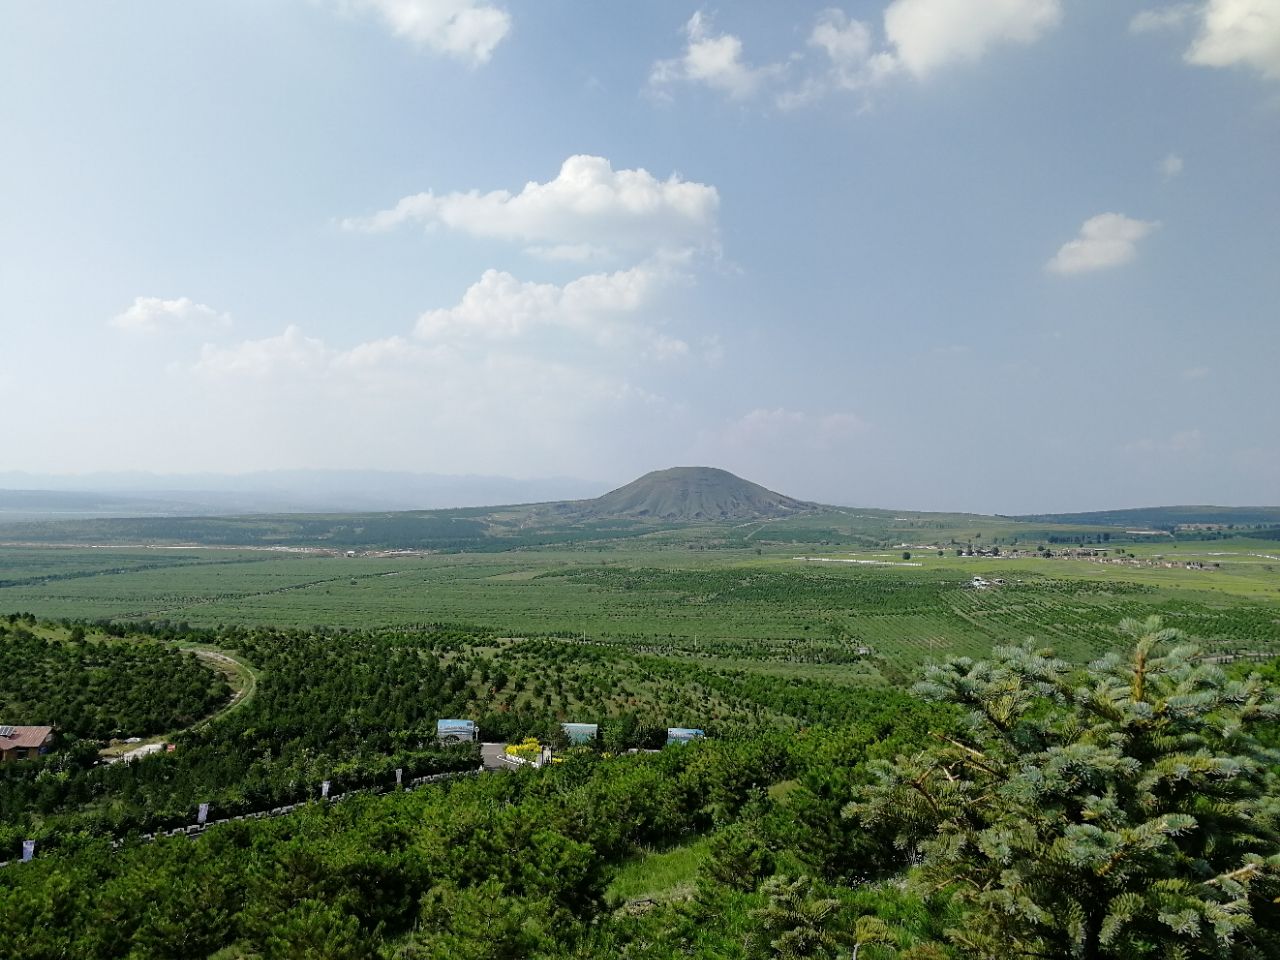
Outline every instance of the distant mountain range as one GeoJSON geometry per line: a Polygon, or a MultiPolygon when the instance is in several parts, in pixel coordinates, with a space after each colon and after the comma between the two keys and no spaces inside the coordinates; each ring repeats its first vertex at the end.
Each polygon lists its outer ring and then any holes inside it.
{"type": "MultiPolygon", "coordinates": [[[[306,546],[337,550],[499,550],[656,536],[680,538],[690,534],[724,540],[784,538],[792,542],[844,542],[880,544],[920,536],[922,521],[932,530],[957,525],[963,531],[984,519],[976,515],[912,514],[863,508],[856,510],[805,502],[768,489],[723,470],[709,467],[680,467],[654,471],[603,495],[561,499],[537,494],[588,484],[570,480],[525,481],[488,477],[455,477],[351,471],[271,473],[220,479],[224,489],[140,490],[81,492],[66,490],[0,490],[0,541],[35,543],[180,544],[215,546],[306,546]]],[[[1020,534],[1036,541],[1075,528],[1096,532],[1108,527],[1174,530],[1190,525],[1265,527],[1255,535],[1274,538],[1280,530],[1280,508],[1190,506],[1001,518],[1020,522],[1020,534]]],[[[193,487],[209,478],[182,478],[193,487]]],[[[175,478],[148,478],[157,486],[175,478]]]]}
{"type": "Polygon", "coordinates": [[[1182,505],[1180,506],[1150,507],[1091,512],[1025,515],[1009,517],[1018,521],[1100,525],[1165,529],[1190,525],[1280,526],[1280,507],[1253,506],[1227,507],[1208,505],[1182,505]]]}
{"type": "Polygon", "coordinates": [[[230,516],[269,513],[336,513],[446,509],[593,497],[607,488],[603,483],[560,477],[527,480],[492,476],[349,470],[293,470],[238,474],[192,474],[100,473],[71,476],[0,472],[0,520],[77,518],[230,516]]]}
{"type": "MultiPolygon", "coordinates": [[[[654,472],[598,497],[493,506],[465,506],[432,510],[306,510],[229,513],[222,511],[159,513],[129,517],[90,514],[92,508],[126,509],[129,504],[114,496],[97,500],[82,494],[60,493],[51,498],[64,512],[23,520],[12,513],[0,527],[0,539],[24,542],[63,543],[179,543],[205,545],[305,545],[338,548],[474,549],[495,550],[531,545],[625,538],[690,526],[736,524],[801,516],[820,507],[779,494],[717,468],[685,467],[654,472]]],[[[28,508],[40,499],[25,491],[9,491],[14,509],[28,508]]],[[[155,495],[140,503],[155,507],[155,495]]],[[[472,486],[468,500],[480,496],[472,486]]],[[[492,482],[482,489],[504,488],[492,482]]]]}

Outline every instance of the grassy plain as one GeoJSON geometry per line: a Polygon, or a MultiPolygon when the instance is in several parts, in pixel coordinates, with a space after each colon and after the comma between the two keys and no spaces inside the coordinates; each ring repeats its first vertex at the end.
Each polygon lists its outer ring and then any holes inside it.
{"type": "MultiPolygon", "coordinates": [[[[0,612],[29,611],[43,618],[166,620],[200,625],[249,624],[367,628],[442,623],[471,625],[516,636],[557,634],[647,652],[780,675],[874,684],[947,654],[982,655],[994,644],[1037,637],[1075,659],[1093,656],[1108,645],[1109,628],[1123,617],[1158,613],[1215,652],[1280,653],[1280,544],[1242,540],[1142,543],[1122,548],[1135,555],[1134,565],[1105,564],[1078,559],[970,557],[913,548],[909,567],[898,549],[855,549],[846,544],[733,543],[688,533],[680,540],[667,531],[641,539],[497,552],[348,557],[329,552],[194,548],[0,546],[0,612]],[[1003,586],[979,591],[970,585],[974,576],[1007,581],[1003,586]],[[815,562],[799,556],[863,562],[815,562]],[[1203,563],[1208,569],[1186,569],[1186,562],[1203,563]]],[[[928,531],[932,543],[964,530],[928,531]]],[[[922,529],[903,543],[925,543],[922,529]]],[[[988,529],[967,531],[994,540],[988,529]]]]}
{"type": "Polygon", "coordinates": [[[231,547],[300,546],[338,550],[399,547],[420,550],[500,552],[512,549],[635,543],[640,549],[657,544],[697,543],[744,547],[760,542],[816,543],[822,542],[867,547],[921,539],[1009,543],[1023,543],[1055,537],[1117,532],[1115,526],[1064,523],[1051,520],[1021,521],[1013,518],[982,515],[823,507],[783,517],[737,523],[643,519],[632,517],[596,518],[580,514],[581,502],[377,514],[261,515],[242,517],[220,517],[63,520],[0,524],[0,541],[48,544],[156,544],[231,547]]]}

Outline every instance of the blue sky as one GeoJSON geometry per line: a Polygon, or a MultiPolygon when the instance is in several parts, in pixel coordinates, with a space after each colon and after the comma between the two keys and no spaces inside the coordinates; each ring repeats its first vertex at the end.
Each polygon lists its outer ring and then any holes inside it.
{"type": "Polygon", "coordinates": [[[1266,0],[1131,4],[1086,0],[881,0],[846,4],[457,0],[304,0],[105,4],[99,2],[0,3],[0,470],[181,472],[346,467],[623,481],[654,467],[717,464],[793,495],[857,505],[1014,512],[1181,502],[1280,503],[1280,1],[1266,0]]]}

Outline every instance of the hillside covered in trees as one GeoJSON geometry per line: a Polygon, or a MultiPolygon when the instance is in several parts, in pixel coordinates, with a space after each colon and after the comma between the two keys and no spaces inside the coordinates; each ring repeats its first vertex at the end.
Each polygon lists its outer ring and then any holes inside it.
{"type": "Polygon", "coordinates": [[[71,630],[67,640],[52,640],[31,631],[35,619],[12,616],[0,624],[0,662],[6,666],[0,673],[0,721],[8,725],[57,725],[62,736],[97,739],[154,734],[193,723],[227,700],[231,692],[224,679],[199,662],[193,654],[162,645],[114,642],[104,636],[88,641],[83,627],[71,630]]]}
{"type": "Polygon", "coordinates": [[[111,767],[93,766],[92,752],[64,752],[0,774],[0,840],[7,850],[37,836],[36,859],[0,869],[0,953],[6,957],[433,958],[743,957],[979,958],[1280,957],[1280,826],[1276,798],[1280,708],[1273,664],[1254,673],[1207,664],[1176,632],[1153,619],[1124,622],[1110,653],[1085,667],[1028,644],[929,666],[910,695],[665,663],[660,657],[551,641],[522,649],[476,632],[444,629],[361,632],[197,631],[154,625],[115,640],[148,647],[200,641],[253,663],[260,679],[254,698],[214,723],[177,738],[177,751],[111,767]],[[476,776],[474,749],[432,743],[435,716],[476,713],[489,704],[482,722],[512,738],[532,734],[559,744],[562,761],[542,770],[476,776]],[[199,801],[225,813],[311,797],[295,814],[216,825],[200,836],[142,840],[143,830],[189,821],[199,801]],[[449,783],[325,804],[314,789],[322,777],[345,789],[389,784],[392,765],[461,775],[449,783]],[[617,755],[694,710],[707,717],[709,740],[650,754],[617,755]],[[577,749],[556,738],[560,719],[598,716],[603,740],[577,749]],[[629,697],[589,680],[615,669],[629,697]]]}

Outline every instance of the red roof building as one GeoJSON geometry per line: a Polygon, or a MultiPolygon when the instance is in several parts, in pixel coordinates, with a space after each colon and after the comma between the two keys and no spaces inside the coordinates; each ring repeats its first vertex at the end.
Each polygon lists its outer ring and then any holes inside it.
{"type": "Polygon", "coordinates": [[[49,750],[53,741],[53,728],[49,726],[16,726],[0,725],[0,762],[8,762],[20,760],[33,759],[49,750]]]}

